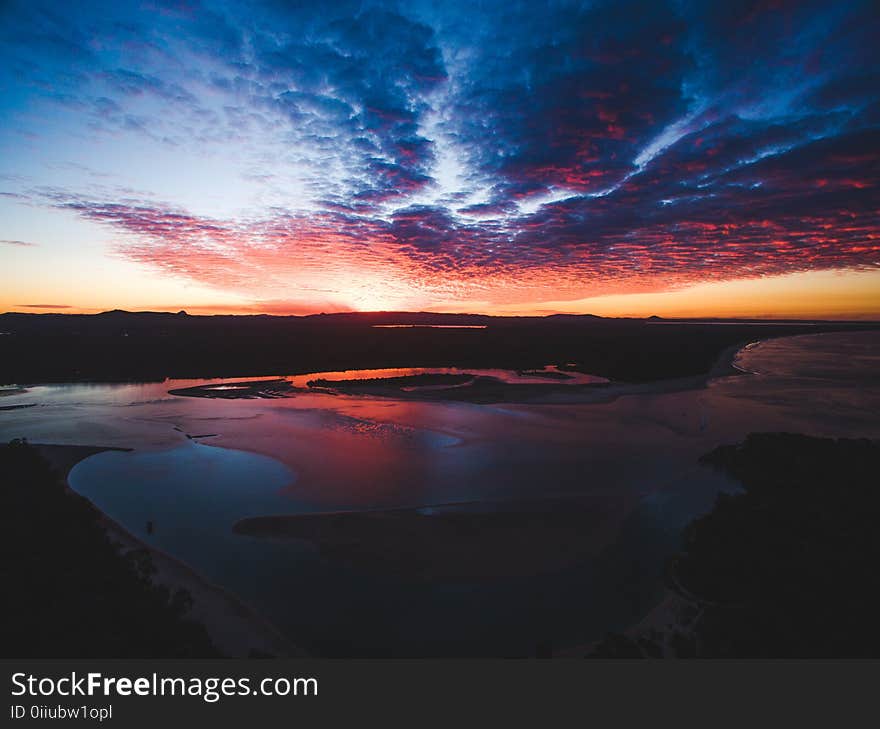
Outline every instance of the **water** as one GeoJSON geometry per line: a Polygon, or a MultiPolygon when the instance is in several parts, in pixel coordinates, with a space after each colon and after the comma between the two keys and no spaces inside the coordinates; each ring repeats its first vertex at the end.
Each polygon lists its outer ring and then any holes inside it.
{"type": "Polygon", "coordinates": [[[436,368],[388,368],[323,372],[286,377],[296,387],[307,387],[309,381],[318,380],[336,381],[341,380],[366,380],[384,378],[394,378],[418,375],[473,375],[477,377],[489,377],[510,384],[546,384],[550,383],[566,385],[596,384],[609,382],[606,378],[579,372],[560,370],[556,365],[547,365],[541,369],[521,372],[502,369],[458,368],[454,367],[436,368]]]}
{"type": "Polygon", "coordinates": [[[225,561],[218,540],[233,549],[237,540],[232,531],[234,523],[243,517],[285,513],[302,508],[285,491],[291,492],[297,477],[287,466],[271,458],[233,449],[210,448],[191,442],[159,451],[104,452],[84,460],[74,467],[69,478],[71,486],[114,520],[127,526],[137,536],[191,564],[199,564],[203,571],[215,577],[222,576],[221,566],[225,561]]]}
{"type": "Polygon", "coordinates": [[[718,491],[736,488],[727,478],[697,465],[697,457],[719,444],[740,441],[748,432],[784,430],[823,436],[880,437],[880,334],[871,332],[799,336],[760,343],[738,354],[737,365],[757,374],[720,378],[701,390],[633,394],[603,404],[484,405],[306,394],[271,400],[225,400],[169,396],[167,390],[205,384],[204,380],[138,384],[38,386],[0,398],[0,405],[34,405],[25,409],[0,411],[0,438],[26,437],[35,442],[133,447],[130,453],[107,452],[84,460],[70,474],[71,485],[132,532],[190,564],[197,571],[248,600],[298,643],[317,653],[333,655],[529,655],[540,644],[575,645],[637,621],[660,596],[663,563],[678,546],[681,526],[711,506],[718,491]],[[419,580],[379,569],[363,569],[319,551],[311,541],[256,538],[233,533],[232,524],[249,516],[410,507],[466,502],[486,511],[493,504],[554,497],[578,503],[589,548],[574,562],[536,538],[496,557],[498,577],[470,578],[419,580]],[[147,519],[155,523],[153,534],[146,534],[147,519]]]}

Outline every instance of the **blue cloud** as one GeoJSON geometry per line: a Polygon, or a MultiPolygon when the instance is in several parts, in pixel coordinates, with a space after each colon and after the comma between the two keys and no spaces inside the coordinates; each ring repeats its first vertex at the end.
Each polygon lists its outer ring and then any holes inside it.
{"type": "MultiPolygon", "coordinates": [[[[67,155],[77,140],[109,139],[134,151],[147,142],[223,159],[255,193],[247,221],[316,215],[366,237],[364,245],[391,246],[408,264],[467,277],[498,270],[552,268],[578,278],[655,274],[686,281],[707,273],[720,276],[877,264],[878,138],[880,127],[879,21],[871,2],[549,2],[335,2],[88,2],[73,4],[12,0],[0,9],[0,77],[9,92],[0,102],[0,146],[13,150],[22,135],[40,136],[67,155]]],[[[74,211],[131,232],[130,217],[95,213],[123,203],[127,161],[118,155],[89,161],[122,181],[117,194],[74,211]]],[[[26,189],[55,183],[35,168],[6,192],[46,201],[26,189]]],[[[88,189],[67,189],[66,200],[95,196],[88,189]]],[[[236,254],[247,258],[254,235],[247,234],[236,254]]]]}

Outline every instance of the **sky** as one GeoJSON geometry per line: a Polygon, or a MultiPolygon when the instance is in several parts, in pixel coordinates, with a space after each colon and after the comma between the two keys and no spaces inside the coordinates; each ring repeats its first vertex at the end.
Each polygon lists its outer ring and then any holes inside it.
{"type": "Polygon", "coordinates": [[[355,310],[419,310],[510,314],[591,313],[608,316],[724,316],[880,319],[880,14],[872,2],[665,2],[367,1],[195,0],[136,2],[0,0],[0,311],[89,312],[116,308],[221,313],[301,314],[355,310]]]}

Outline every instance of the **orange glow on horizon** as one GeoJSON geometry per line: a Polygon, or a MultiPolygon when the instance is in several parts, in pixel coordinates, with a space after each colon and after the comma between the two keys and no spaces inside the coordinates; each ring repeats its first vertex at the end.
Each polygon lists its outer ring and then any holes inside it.
{"type": "Polygon", "coordinates": [[[498,307],[491,313],[518,315],[534,315],[560,313],[585,314],[612,317],[648,317],[653,315],[672,318],[704,318],[807,319],[880,320],[880,271],[859,271],[845,270],[800,273],[778,276],[703,283],[664,292],[613,294],[586,298],[573,301],[546,301],[531,307],[506,306],[498,307]]]}
{"type": "Polygon", "coordinates": [[[122,296],[89,300],[87,290],[78,291],[80,302],[53,302],[24,306],[6,296],[0,297],[0,310],[36,313],[96,313],[116,308],[134,311],[186,311],[191,314],[254,314],[299,315],[359,311],[421,311],[522,316],[538,316],[562,313],[595,315],[607,317],[647,317],[653,315],[672,318],[718,317],[723,318],[880,320],[880,271],[863,271],[844,270],[811,272],[769,277],[704,283],[661,292],[619,293],[573,299],[545,299],[505,304],[474,300],[439,302],[428,305],[416,299],[406,302],[394,297],[384,297],[380,288],[353,297],[350,304],[321,301],[248,301],[243,299],[221,302],[206,290],[189,302],[176,296],[170,304],[169,290],[164,290],[163,302],[153,302],[142,295],[135,299],[122,296]]]}

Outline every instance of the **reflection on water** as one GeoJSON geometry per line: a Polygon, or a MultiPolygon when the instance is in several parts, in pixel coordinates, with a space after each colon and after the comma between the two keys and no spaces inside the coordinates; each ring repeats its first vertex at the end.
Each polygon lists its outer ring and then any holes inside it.
{"type": "Polygon", "coordinates": [[[388,368],[321,372],[286,377],[295,387],[307,387],[310,381],[319,380],[339,381],[344,380],[362,380],[385,379],[423,375],[472,375],[476,377],[490,377],[509,384],[545,384],[552,382],[563,384],[592,384],[608,382],[606,378],[574,371],[560,370],[556,365],[548,365],[541,369],[518,372],[512,370],[498,369],[445,367],[447,368],[388,368]]]}
{"type": "MultiPolygon", "coordinates": [[[[131,453],[103,453],[82,462],[71,474],[72,485],[133,532],[186,561],[213,580],[239,593],[306,648],[326,654],[529,654],[539,642],[561,646],[590,640],[638,619],[659,596],[664,560],[678,547],[680,526],[709,507],[718,491],[735,487],[728,479],[695,464],[698,457],[720,443],[736,442],[749,432],[785,430],[823,436],[880,437],[880,334],[872,332],[812,335],[762,342],[738,354],[738,366],[760,374],[720,378],[705,388],[682,392],[645,392],[595,404],[494,405],[303,394],[280,400],[227,400],[168,396],[168,390],[207,384],[203,379],[141,384],[36,386],[3,397],[2,404],[35,406],[0,412],[0,438],[27,437],[33,442],[89,444],[135,448],[131,453]],[[541,544],[535,544],[535,570],[498,579],[412,582],[398,575],[362,571],[320,552],[309,541],[265,539],[232,533],[231,524],[243,516],[426,506],[463,502],[485,504],[547,498],[576,500],[593,541],[588,559],[564,567],[549,553],[541,570],[541,544]],[[208,433],[217,436],[196,444],[187,438],[208,433]],[[145,536],[146,520],[155,521],[154,534],[145,536]]],[[[383,370],[381,377],[411,374],[419,370],[383,370]]]]}
{"type": "Polygon", "coordinates": [[[400,328],[420,328],[443,329],[486,329],[488,325],[449,325],[427,324],[376,324],[371,326],[374,328],[389,328],[393,329],[400,328]]]}
{"type": "Polygon", "coordinates": [[[213,577],[218,578],[223,574],[216,568],[208,567],[224,557],[217,551],[219,539],[234,547],[231,526],[244,515],[252,516],[285,513],[302,508],[291,494],[296,475],[283,464],[268,457],[232,449],[210,448],[191,442],[168,449],[155,451],[107,451],[86,459],[73,468],[69,477],[71,487],[88,498],[105,513],[128,528],[134,535],[192,564],[197,564],[213,577]]]}
{"type": "Polygon", "coordinates": [[[836,381],[847,380],[876,383],[880,376],[880,349],[877,344],[878,334],[874,332],[862,332],[850,334],[832,333],[789,337],[752,344],[740,351],[736,359],[736,364],[746,370],[757,374],[781,377],[813,378],[836,381]]]}

